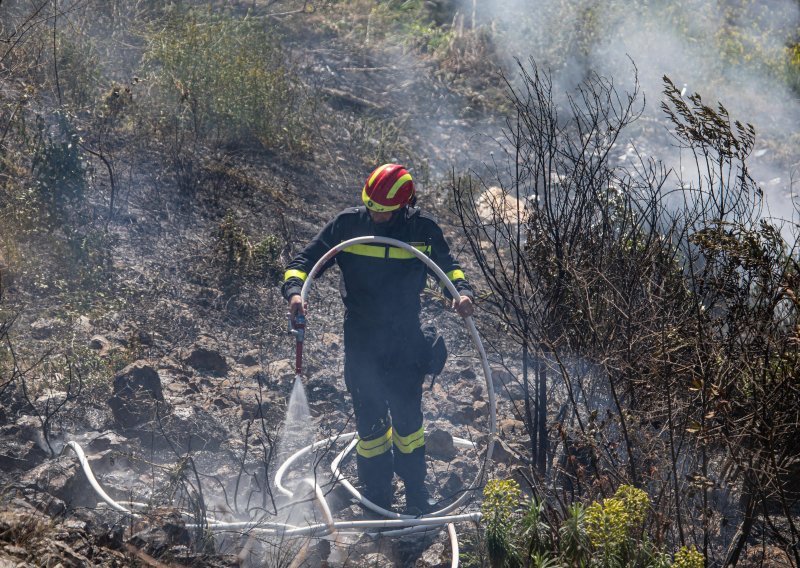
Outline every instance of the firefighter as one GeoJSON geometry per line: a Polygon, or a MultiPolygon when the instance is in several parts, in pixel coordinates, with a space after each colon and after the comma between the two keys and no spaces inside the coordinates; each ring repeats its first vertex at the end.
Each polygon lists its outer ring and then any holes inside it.
{"type": "MultiPolygon", "coordinates": [[[[347,247],[322,267],[323,271],[335,263],[339,266],[341,277],[340,291],[344,306],[345,383],[353,403],[358,439],[356,448],[358,477],[366,497],[383,508],[390,508],[393,496],[392,479],[395,472],[404,481],[407,513],[418,515],[430,512],[434,505],[425,486],[426,467],[423,417],[421,407],[422,385],[432,357],[431,342],[420,326],[420,294],[425,286],[429,271],[426,265],[405,249],[382,244],[358,244],[347,247]]],[[[404,167],[396,164],[385,164],[373,170],[362,189],[363,206],[344,209],[288,264],[282,290],[293,318],[306,313],[300,295],[303,283],[315,263],[331,248],[351,238],[373,235],[393,238],[410,244],[431,258],[447,275],[459,292],[460,302],[453,301],[453,307],[463,318],[473,314],[473,293],[458,262],[454,259],[438,225],[432,217],[415,207],[415,191],[412,177],[404,167]]]]}

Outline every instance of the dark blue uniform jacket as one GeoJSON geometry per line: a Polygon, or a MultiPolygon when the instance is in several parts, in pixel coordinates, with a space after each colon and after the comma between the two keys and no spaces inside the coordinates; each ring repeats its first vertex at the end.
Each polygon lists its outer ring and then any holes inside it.
{"type": "MultiPolygon", "coordinates": [[[[341,273],[340,291],[347,311],[346,320],[355,321],[367,326],[388,327],[398,331],[419,321],[420,295],[426,284],[427,276],[430,272],[425,264],[408,251],[398,247],[380,244],[360,244],[347,247],[322,267],[322,272],[335,263],[339,265],[341,273]]],[[[316,262],[333,247],[351,238],[370,235],[390,237],[410,244],[428,256],[445,272],[460,294],[474,295],[458,262],[454,259],[439,227],[434,218],[418,209],[409,207],[399,210],[388,223],[375,224],[364,206],[345,209],[325,226],[303,251],[288,264],[282,292],[286,299],[300,292],[304,281],[316,262]]]]}

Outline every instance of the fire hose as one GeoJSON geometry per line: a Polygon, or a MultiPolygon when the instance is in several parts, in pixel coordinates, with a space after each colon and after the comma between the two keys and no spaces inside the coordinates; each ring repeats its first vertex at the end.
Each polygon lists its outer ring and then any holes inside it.
{"type": "MultiPolygon", "coordinates": [[[[450,505],[422,517],[414,517],[385,509],[368,500],[345,479],[340,469],[341,462],[355,447],[357,440],[355,432],[337,435],[311,444],[294,453],[278,469],[275,476],[275,485],[280,492],[292,499],[298,497],[283,485],[283,476],[296,460],[320,447],[336,442],[349,442],[333,461],[331,467],[334,481],[339,482],[360,504],[387,518],[378,520],[344,521],[334,520],[322,490],[314,478],[303,479],[299,485],[308,485],[307,497],[314,498],[326,522],[300,526],[284,523],[259,521],[227,522],[208,517],[201,523],[187,524],[187,528],[203,527],[215,531],[255,531],[284,536],[305,536],[320,538],[336,533],[346,533],[352,531],[380,531],[380,536],[399,536],[447,524],[451,544],[453,568],[458,566],[458,542],[454,523],[466,521],[477,522],[482,518],[480,512],[449,514],[463,505],[480,486],[487,464],[491,461],[496,435],[495,395],[487,356],[471,315],[464,319],[474,345],[480,356],[489,399],[489,428],[486,454],[472,484],[450,505]]],[[[426,255],[407,243],[391,238],[375,236],[364,236],[347,240],[329,250],[313,267],[301,290],[301,299],[304,305],[312,283],[324,264],[349,246],[366,243],[386,244],[404,249],[426,264],[445,286],[456,301],[460,299],[458,291],[442,270],[426,255]]],[[[100,486],[80,445],[73,441],[68,441],[61,454],[70,449],[75,453],[90,484],[101,499],[116,511],[136,517],[141,515],[136,511],[147,508],[147,504],[114,500],[100,486]]],[[[302,344],[305,338],[305,319],[295,321],[296,353],[296,375],[300,375],[302,368],[302,344]]],[[[467,440],[453,437],[454,445],[460,448],[474,448],[475,444],[467,440]]]]}

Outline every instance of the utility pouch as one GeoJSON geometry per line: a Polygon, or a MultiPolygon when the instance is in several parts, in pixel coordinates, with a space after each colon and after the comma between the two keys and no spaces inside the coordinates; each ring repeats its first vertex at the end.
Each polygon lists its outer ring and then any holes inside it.
{"type": "Polygon", "coordinates": [[[423,367],[425,374],[436,375],[440,374],[444,367],[446,362],[448,353],[446,345],[443,338],[433,326],[427,326],[421,329],[425,339],[426,355],[423,367]]]}

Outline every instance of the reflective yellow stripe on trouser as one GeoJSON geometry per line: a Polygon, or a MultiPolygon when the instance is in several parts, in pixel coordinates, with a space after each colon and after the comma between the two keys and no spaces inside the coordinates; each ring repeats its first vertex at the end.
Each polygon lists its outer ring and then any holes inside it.
{"type": "Polygon", "coordinates": [[[402,436],[394,432],[393,437],[393,442],[396,449],[400,452],[406,454],[410,454],[416,449],[423,447],[425,445],[424,432],[424,426],[418,430],[407,436],[402,436]]]}
{"type": "Polygon", "coordinates": [[[357,453],[361,456],[367,458],[375,457],[384,453],[390,450],[392,446],[392,428],[390,427],[385,433],[376,438],[367,440],[363,439],[359,439],[356,448],[357,453]]]}

